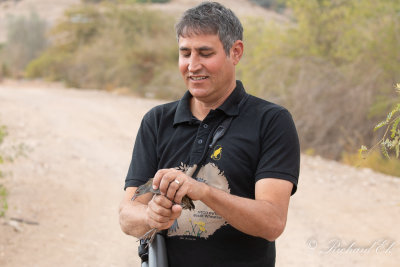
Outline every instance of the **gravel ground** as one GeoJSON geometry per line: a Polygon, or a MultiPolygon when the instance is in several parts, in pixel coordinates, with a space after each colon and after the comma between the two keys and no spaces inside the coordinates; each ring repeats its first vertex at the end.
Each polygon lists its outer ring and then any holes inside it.
{"type": "MultiPolygon", "coordinates": [[[[9,190],[9,208],[6,218],[0,219],[0,266],[139,266],[136,250],[137,245],[135,238],[125,236],[120,230],[118,222],[118,206],[123,194],[123,182],[128,166],[135,135],[142,117],[146,111],[162,101],[140,99],[135,97],[91,90],[64,89],[60,86],[37,83],[6,82],[0,85],[0,123],[7,125],[9,135],[0,149],[12,159],[0,166],[7,174],[0,180],[9,190]]],[[[400,261],[400,179],[376,173],[366,169],[358,169],[320,158],[302,155],[301,172],[298,191],[291,199],[288,222],[285,232],[277,241],[277,266],[398,266],[400,261]]]]}

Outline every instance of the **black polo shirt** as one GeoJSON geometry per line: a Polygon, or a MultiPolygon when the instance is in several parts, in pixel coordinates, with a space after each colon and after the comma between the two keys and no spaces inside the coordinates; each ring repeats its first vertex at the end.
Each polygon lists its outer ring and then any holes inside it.
{"type": "MultiPolygon", "coordinates": [[[[287,180],[293,183],[292,195],[296,190],[299,172],[299,162],[300,154],[297,133],[291,116],[287,110],[280,106],[247,94],[238,80],[236,88],[224,103],[215,110],[211,110],[203,121],[197,120],[190,111],[190,101],[191,95],[188,90],[181,100],[155,107],[144,116],[135,143],[131,164],[125,182],[125,187],[138,186],[144,183],[161,168],[177,168],[189,174],[193,173],[194,165],[199,162],[201,156],[212,140],[215,131],[227,117],[233,117],[229,127],[225,134],[207,154],[196,177],[196,179],[234,195],[255,199],[255,183],[262,178],[275,178],[287,180]]],[[[183,211],[176,228],[168,230],[167,246],[170,266],[274,266],[275,258],[275,243],[245,234],[232,227],[221,217],[199,201],[195,201],[195,211],[183,211]]]]}

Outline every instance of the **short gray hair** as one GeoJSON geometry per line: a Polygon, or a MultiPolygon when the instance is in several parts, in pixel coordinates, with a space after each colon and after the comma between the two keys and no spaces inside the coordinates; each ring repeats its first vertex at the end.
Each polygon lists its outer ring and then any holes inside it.
{"type": "Polygon", "coordinates": [[[179,41],[179,37],[187,37],[192,35],[205,34],[217,34],[224,48],[226,55],[229,55],[230,47],[238,40],[243,40],[243,28],[241,23],[234,13],[231,10],[216,2],[204,2],[193,8],[186,10],[175,26],[177,38],[179,41]]]}

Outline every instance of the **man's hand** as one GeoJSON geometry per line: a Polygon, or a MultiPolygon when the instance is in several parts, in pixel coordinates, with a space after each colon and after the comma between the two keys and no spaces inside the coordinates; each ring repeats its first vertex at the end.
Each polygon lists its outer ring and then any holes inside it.
{"type": "Polygon", "coordinates": [[[170,228],[176,219],[181,215],[182,207],[179,205],[173,205],[173,202],[164,196],[160,195],[154,195],[152,199],[148,203],[146,211],[146,217],[147,223],[151,228],[155,228],[159,230],[162,230],[170,228]]]}
{"type": "Polygon", "coordinates": [[[175,169],[160,169],[155,175],[153,181],[153,189],[157,189],[159,188],[162,195],[176,203],[180,204],[182,202],[182,198],[186,195],[193,200],[199,200],[206,194],[208,187],[206,184],[199,182],[180,171],[175,169]]]}

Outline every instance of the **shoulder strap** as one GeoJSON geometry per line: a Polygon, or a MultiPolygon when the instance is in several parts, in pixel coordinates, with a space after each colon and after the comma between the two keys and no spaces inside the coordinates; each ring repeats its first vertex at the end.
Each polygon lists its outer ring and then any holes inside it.
{"type": "MultiPolygon", "coordinates": [[[[209,151],[214,147],[218,140],[220,140],[225,134],[229,128],[234,117],[235,116],[226,116],[225,118],[213,133],[213,137],[211,143],[207,146],[206,146],[198,163],[195,171],[192,176],[194,178],[196,177],[201,167],[201,166],[204,162],[209,151]]],[[[238,105],[239,109],[247,99],[249,95],[247,93],[243,98],[238,105]]]]}

